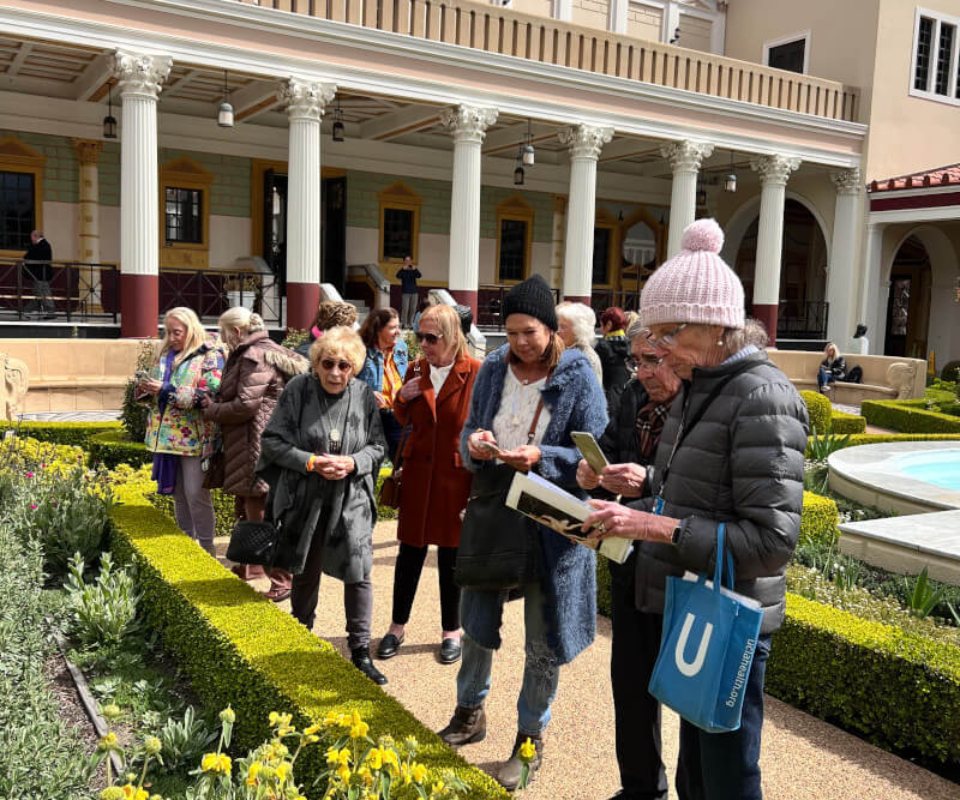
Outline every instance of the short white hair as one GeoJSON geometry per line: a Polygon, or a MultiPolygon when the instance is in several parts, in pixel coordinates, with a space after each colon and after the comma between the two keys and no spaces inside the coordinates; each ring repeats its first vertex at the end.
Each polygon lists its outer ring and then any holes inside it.
{"type": "Polygon", "coordinates": [[[557,315],[564,318],[570,323],[574,336],[575,345],[579,347],[587,346],[593,347],[596,337],[596,315],[592,308],[582,303],[564,302],[558,305],[556,309],[557,315]]]}

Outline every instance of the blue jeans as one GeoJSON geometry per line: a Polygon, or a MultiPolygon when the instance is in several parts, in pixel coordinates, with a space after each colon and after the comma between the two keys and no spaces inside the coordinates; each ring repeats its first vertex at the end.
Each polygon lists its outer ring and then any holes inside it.
{"type": "MultiPolygon", "coordinates": [[[[530,736],[541,735],[551,720],[551,706],[556,695],[559,678],[559,664],[546,639],[547,630],[543,613],[544,597],[539,584],[527,584],[523,589],[525,640],[526,657],[521,691],[517,704],[519,733],[530,736]]],[[[483,647],[464,633],[462,645],[462,662],[457,679],[457,693],[458,705],[469,708],[475,708],[483,704],[490,690],[493,650],[483,647]]],[[[479,618],[499,629],[502,619],[502,611],[508,595],[508,591],[490,592],[463,590],[461,604],[461,614],[465,622],[468,617],[479,618]]]]}
{"type": "Polygon", "coordinates": [[[763,689],[766,665],[770,649],[771,635],[762,635],[758,640],[744,698],[741,727],[736,731],[728,733],[708,733],[681,719],[680,742],[676,784],[679,800],[762,800],[761,777],[759,763],[764,707],[763,689]]]}
{"type": "Polygon", "coordinates": [[[836,381],[836,377],[823,367],[820,367],[818,373],[818,386],[821,392],[822,392],[824,386],[828,384],[836,381]]]}

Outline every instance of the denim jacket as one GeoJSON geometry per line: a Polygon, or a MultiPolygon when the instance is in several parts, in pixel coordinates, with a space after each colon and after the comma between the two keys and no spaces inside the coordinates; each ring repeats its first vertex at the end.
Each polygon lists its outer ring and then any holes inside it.
{"type": "MultiPolygon", "coordinates": [[[[368,384],[374,392],[383,392],[384,354],[375,347],[367,347],[367,357],[358,378],[368,384]]],[[[397,340],[393,354],[394,360],[401,379],[404,379],[408,363],[408,347],[402,338],[397,340]]]]}

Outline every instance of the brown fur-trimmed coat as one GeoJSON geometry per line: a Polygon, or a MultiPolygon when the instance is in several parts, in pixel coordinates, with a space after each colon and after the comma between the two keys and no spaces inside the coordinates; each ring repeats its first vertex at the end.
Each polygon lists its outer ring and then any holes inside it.
{"type": "Polygon", "coordinates": [[[223,370],[219,394],[205,410],[205,417],[219,424],[222,438],[224,464],[222,489],[228,493],[240,496],[265,496],[268,490],[267,484],[254,474],[261,450],[261,436],[289,379],[308,370],[310,362],[293,352],[273,342],[266,331],[259,331],[246,336],[231,353],[223,370]]]}

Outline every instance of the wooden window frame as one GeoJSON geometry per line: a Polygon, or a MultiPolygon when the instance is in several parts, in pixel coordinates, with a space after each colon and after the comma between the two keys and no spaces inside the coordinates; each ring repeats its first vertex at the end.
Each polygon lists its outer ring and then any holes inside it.
{"type": "MultiPolygon", "coordinates": [[[[615,288],[614,276],[620,249],[620,225],[617,219],[603,208],[596,211],[594,226],[594,230],[599,228],[611,230],[607,258],[606,281],[602,283],[592,283],[593,265],[591,262],[591,281],[594,288],[610,289],[615,288]]],[[[591,255],[594,250],[591,242],[591,255]]]]}
{"type": "MultiPolygon", "coordinates": [[[[0,140],[0,171],[22,173],[32,175],[34,180],[34,230],[43,230],[43,177],[46,158],[37,151],[15,136],[7,136],[0,140]]],[[[21,258],[26,250],[0,250],[0,257],[21,258]]]]}
{"type": "Polygon", "coordinates": [[[496,285],[514,285],[521,282],[530,276],[532,267],[532,255],[533,229],[535,218],[535,209],[520,194],[513,194],[499,204],[496,209],[496,233],[495,268],[494,272],[496,285]],[[509,220],[522,221],[526,223],[526,232],[524,245],[523,270],[523,275],[521,279],[502,280],[500,276],[500,265],[502,224],[502,220],[509,220]]]}
{"type": "Polygon", "coordinates": [[[403,257],[395,258],[385,258],[383,244],[385,213],[387,209],[412,211],[411,252],[414,264],[419,264],[420,213],[423,202],[422,197],[401,181],[397,181],[376,194],[379,202],[378,243],[378,264],[384,275],[394,283],[400,283],[396,276],[403,263],[403,257]]]}
{"type": "Polygon", "coordinates": [[[194,160],[186,156],[181,156],[162,166],[159,172],[159,246],[160,250],[159,267],[170,269],[209,269],[210,238],[209,227],[211,203],[211,189],[215,176],[194,160]],[[166,232],[166,188],[199,190],[201,194],[201,242],[167,242],[165,238],[166,232]]]}

